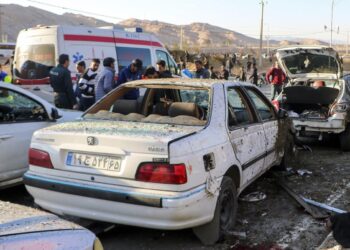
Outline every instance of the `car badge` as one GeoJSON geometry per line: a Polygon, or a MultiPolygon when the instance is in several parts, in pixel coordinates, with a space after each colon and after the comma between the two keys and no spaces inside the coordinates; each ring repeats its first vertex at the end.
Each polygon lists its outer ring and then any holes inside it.
{"type": "Polygon", "coordinates": [[[96,145],[97,143],[97,138],[93,137],[94,136],[90,136],[88,137],[87,138],[87,144],[90,145],[96,145]]]}

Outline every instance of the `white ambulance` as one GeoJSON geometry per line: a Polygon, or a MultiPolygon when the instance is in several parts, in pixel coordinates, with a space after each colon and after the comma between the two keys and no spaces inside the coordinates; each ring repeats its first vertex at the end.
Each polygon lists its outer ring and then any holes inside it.
{"type": "Polygon", "coordinates": [[[168,69],[175,75],[180,73],[174,60],[161,42],[155,36],[145,33],[139,28],[135,28],[134,32],[123,30],[118,30],[111,27],[103,28],[95,28],[80,26],[57,26],[43,26],[22,30],[18,35],[14,61],[14,82],[21,85],[41,85],[49,83],[49,72],[52,67],[56,66],[59,55],[64,53],[69,55],[71,62],[69,69],[72,74],[73,81],[76,76],[76,70],[75,65],[78,61],[85,60],[87,67],[93,58],[99,58],[101,61],[100,71],[102,68],[102,60],[107,57],[112,57],[116,59],[116,74],[125,67],[129,65],[133,59],[140,58],[143,62],[143,66],[146,67],[150,65],[156,66],[156,61],[162,58],[166,62],[168,69]]]}

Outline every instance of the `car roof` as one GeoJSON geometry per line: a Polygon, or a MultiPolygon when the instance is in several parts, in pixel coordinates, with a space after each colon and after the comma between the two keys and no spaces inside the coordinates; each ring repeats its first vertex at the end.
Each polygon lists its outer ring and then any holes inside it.
{"type": "Polygon", "coordinates": [[[229,84],[235,86],[253,86],[251,83],[232,80],[228,80],[206,79],[200,79],[178,78],[163,78],[161,79],[154,79],[140,80],[128,82],[124,84],[124,86],[129,87],[142,87],[146,85],[172,86],[198,88],[211,88],[215,85],[225,85],[229,84]]]}
{"type": "Polygon", "coordinates": [[[29,207],[4,201],[0,201],[0,207],[1,211],[0,216],[0,236],[11,235],[21,233],[39,232],[55,230],[67,230],[84,229],[81,226],[66,220],[62,219],[57,216],[44,211],[29,207]]]}

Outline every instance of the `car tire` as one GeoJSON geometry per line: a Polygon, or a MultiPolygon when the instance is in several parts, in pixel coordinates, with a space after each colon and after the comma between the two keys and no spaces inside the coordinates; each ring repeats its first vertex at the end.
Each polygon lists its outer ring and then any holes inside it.
{"type": "Polygon", "coordinates": [[[238,203],[237,198],[237,192],[235,184],[233,180],[229,176],[224,176],[220,187],[220,191],[215,210],[214,217],[212,221],[204,225],[193,228],[194,233],[204,245],[212,245],[219,241],[223,240],[226,234],[233,230],[236,219],[238,203]]]}
{"type": "Polygon", "coordinates": [[[341,133],[339,137],[340,141],[340,147],[342,151],[346,152],[350,151],[350,126],[348,125],[345,131],[341,133]]]}

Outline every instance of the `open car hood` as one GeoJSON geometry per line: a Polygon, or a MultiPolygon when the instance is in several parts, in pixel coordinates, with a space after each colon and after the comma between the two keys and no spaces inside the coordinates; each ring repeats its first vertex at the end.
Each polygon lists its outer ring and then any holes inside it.
{"type": "Polygon", "coordinates": [[[338,79],[342,77],[342,68],[340,60],[337,52],[331,48],[327,47],[290,47],[278,49],[276,53],[276,57],[279,63],[283,70],[291,80],[298,79],[325,79],[334,80],[338,79]]]}

